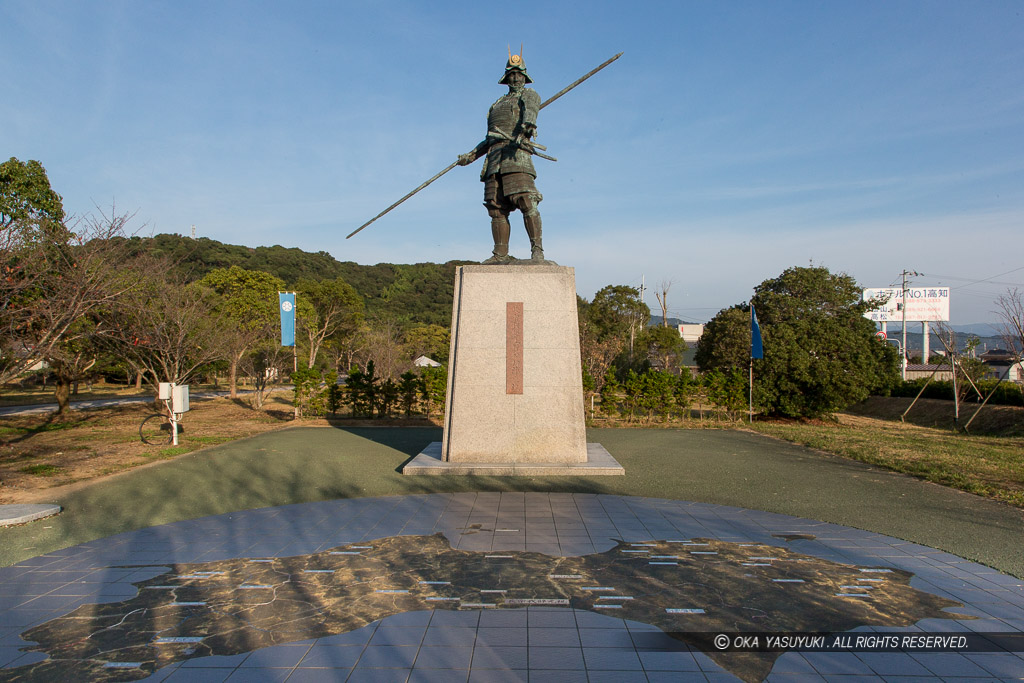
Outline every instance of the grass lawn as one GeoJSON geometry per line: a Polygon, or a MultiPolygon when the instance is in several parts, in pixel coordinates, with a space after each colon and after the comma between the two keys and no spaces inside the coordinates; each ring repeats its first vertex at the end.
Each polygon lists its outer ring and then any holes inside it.
{"type": "Polygon", "coordinates": [[[844,415],[834,424],[813,423],[755,422],[752,428],[759,433],[906,474],[1024,508],[1024,437],[977,436],[955,433],[947,429],[930,428],[857,416],[844,415]]]}

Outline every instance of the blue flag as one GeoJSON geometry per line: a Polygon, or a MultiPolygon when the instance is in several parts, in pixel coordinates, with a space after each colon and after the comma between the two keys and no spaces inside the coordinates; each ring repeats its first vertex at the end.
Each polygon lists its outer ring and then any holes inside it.
{"type": "Polygon", "coordinates": [[[764,359],[762,336],[760,328],[754,308],[751,305],[751,359],[764,359]]]}
{"type": "Polygon", "coordinates": [[[281,345],[286,347],[291,346],[295,346],[295,293],[291,292],[279,292],[279,307],[281,319],[281,345]]]}

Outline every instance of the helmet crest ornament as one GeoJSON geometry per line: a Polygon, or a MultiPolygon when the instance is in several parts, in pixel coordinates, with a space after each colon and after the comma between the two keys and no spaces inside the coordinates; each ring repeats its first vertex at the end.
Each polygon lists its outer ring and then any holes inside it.
{"type": "Polygon", "coordinates": [[[511,73],[516,72],[523,74],[525,78],[525,83],[532,83],[533,81],[528,74],[522,57],[523,47],[521,43],[520,54],[511,54],[510,44],[508,48],[508,59],[503,77],[498,84],[508,85],[508,78],[511,73]]]}

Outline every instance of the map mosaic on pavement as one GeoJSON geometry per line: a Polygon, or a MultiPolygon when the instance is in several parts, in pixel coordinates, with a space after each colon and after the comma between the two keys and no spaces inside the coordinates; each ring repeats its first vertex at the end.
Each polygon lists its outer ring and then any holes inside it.
{"type": "MultiPolygon", "coordinates": [[[[454,549],[442,533],[429,536],[393,536],[307,555],[277,558],[245,558],[170,566],[169,571],[136,584],[138,595],[119,602],[83,605],[68,614],[23,632],[23,639],[37,644],[23,649],[49,655],[43,662],[0,670],[0,681],[41,681],[64,680],[123,681],[140,679],[173,662],[206,656],[236,654],[281,644],[349,632],[393,614],[424,610],[521,609],[533,606],[576,608],[649,624],[696,648],[707,640],[699,634],[718,631],[840,632],[863,626],[908,626],[924,618],[971,619],[945,610],[962,604],[910,587],[909,571],[842,564],[759,543],[733,543],[710,539],[677,539],[622,543],[602,553],[564,557],[521,551],[478,552],[454,549]]],[[[708,652],[710,659],[745,681],[763,681],[782,652],[708,652]]]]}

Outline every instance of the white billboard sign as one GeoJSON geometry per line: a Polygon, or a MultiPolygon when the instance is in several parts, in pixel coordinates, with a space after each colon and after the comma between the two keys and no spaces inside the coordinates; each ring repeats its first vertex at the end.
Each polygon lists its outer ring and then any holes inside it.
{"type": "Polygon", "coordinates": [[[862,295],[865,301],[889,298],[885,303],[863,315],[876,322],[900,322],[904,320],[911,322],[929,321],[933,322],[949,321],[949,307],[950,287],[911,287],[906,290],[906,317],[903,311],[904,298],[900,287],[865,289],[862,295]]]}

